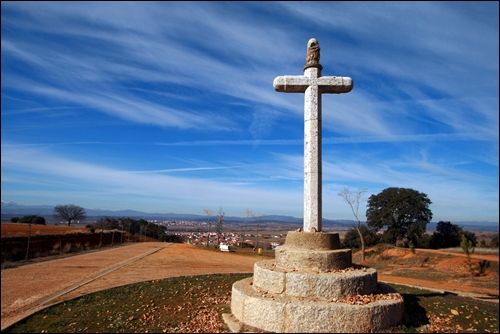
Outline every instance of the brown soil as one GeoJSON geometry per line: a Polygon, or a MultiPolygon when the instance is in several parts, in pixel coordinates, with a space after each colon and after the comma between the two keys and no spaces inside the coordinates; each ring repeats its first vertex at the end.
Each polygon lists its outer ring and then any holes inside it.
{"type": "Polygon", "coordinates": [[[63,255],[67,253],[73,253],[86,252],[102,246],[115,246],[120,243],[143,241],[157,241],[138,234],[131,235],[126,232],[123,234],[114,230],[99,230],[94,233],[86,228],[67,226],[33,225],[29,229],[28,224],[1,223],[1,250],[0,259],[2,268],[10,268],[19,266],[21,260],[25,260],[27,255],[30,261],[37,261],[42,260],[46,257],[63,255]],[[25,254],[29,248],[29,254],[25,254]]]}
{"type": "MultiPolygon", "coordinates": [[[[33,235],[40,234],[38,235],[56,234],[78,233],[77,232],[85,233],[89,231],[89,229],[80,227],[66,226],[42,225],[38,225],[32,224],[30,233],[33,235]]],[[[30,225],[22,223],[1,223],[1,237],[14,236],[28,236],[29,226],[30,225]]]]}
{"type": "MultiPolygon", "coordinates": [[[[193,245],[151,242],[147,243],[135,243],[117,248],[9,269],[1,270],[1,324],[2,330],[11,324],[55,302],[110,288],[143,281],[172,277],[221,273],[252,273],[255,262],[271,258],[251,253],[228,253],[193,245]]],[[[376,267],[381,266],[378,270],[378,276],[380,281],[417,286],[455,292],[462,294],[473,293],[475,297],[479,294],[498,300],[498,256],[476,255],[493,262],[495,266],[480,277],[472,277],[463,264],[464,258],[458,253],[442,254],[417,250],[415,254],[406,249],[389,249],[377,255],[373,252],[363,264],[376,267]],[[402,272],[406,271],[411,273],[410,277],[402,272]]],[[[353,254],[353,262],[359,263],[359,254],[353,254]]]]}
{"type": "MultiPolygon", "coordinates": [[[[477,274],[480,262],[484,260],[490,261],[489,267],[479,275],[473,275],[465,254],[461,253],[424,249],[417,249],[413,254],[409,249],[397,248],[389,248],[374,256],[375,249],[370,249],[366,251],[367,256],[363,265],[378,267],[381,266],[378,272],[378,280],[384,282],[409,285],[457,293],[457,294],[488,299],[498,301],[499,292],[498,285],[498,268],[499,256],[492,254],[472,254],[470,263],[477,274]]],[[[353,261],[361,259],[360,252],[353,254],[353,261]]]]}

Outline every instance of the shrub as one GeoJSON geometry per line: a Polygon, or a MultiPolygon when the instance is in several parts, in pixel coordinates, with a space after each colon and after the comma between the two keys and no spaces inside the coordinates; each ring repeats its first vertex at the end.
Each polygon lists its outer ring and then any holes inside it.
{"type": "Polygon", "coordinates": [[[492,238],[490,242],[490,247],[493,248],[499,248],[499,235],[497,232],[492,238]]]}
{"type": "Polygon", "coordinates": [[[25,216],[21,218],[18,222],[21,223],[28,223],[34,224],[45,225],[46,223],[46,221],[44,217],[39,216],[35,215],[30,215],[32,216],[25,216]]]}
{"type": "MultiPolygon", "coordinates": [[[[344,248],[359,249],[361,244],[359,234],[356,228],[350,228],[346,233],[343,240],[342,244],[344,248]]],[[[380,238],[376,233],[375,229],[370,229],[365,225],[361,225],[359,228],[363,236],[365,244],[365,247],[369,247],[375,245],[379,242],[380,238]]]]}

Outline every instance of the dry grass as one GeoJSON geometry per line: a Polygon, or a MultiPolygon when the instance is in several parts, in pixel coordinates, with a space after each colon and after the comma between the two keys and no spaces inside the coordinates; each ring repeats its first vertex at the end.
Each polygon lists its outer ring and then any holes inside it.
{"type": "MultiPolygon", "coordinates": [[[[476,247],[474,253],[475,254],[499,254],[499,249],[497,248],[486,248],[476,247]]],[[[439,249],[442,251],[454,253],[462,253],[464,252],[462,248],[460,247],[452,247],[454,248],[449,248],[439,249]]]]}

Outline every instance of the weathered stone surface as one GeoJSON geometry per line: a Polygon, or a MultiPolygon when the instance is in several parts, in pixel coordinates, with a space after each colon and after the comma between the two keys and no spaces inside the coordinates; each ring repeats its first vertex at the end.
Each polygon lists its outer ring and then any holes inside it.
{"type": "MultiPolygon", "coordinates": [[[[318,85],[321,93],[349,93],[353,88],[353,81],[351,77],[330,76],[326,76],[315,79],[318,85]]],[[[273,84],[274,89],[279,92],[292,93],[304,93],[310,83],[310,79],[304,76],[279,76],[274,79],[273,84]]]]}
{"type": "Polygon", "coordinates": [[[275,91],[293,93],[304,93],[304,215],[303,229],[309,233],[313,228],[317,231],[322,231],[322,115],[322,93],[333,93],[337,94],[350,92],[353,87],[353,80],[348,77],[321,77],[322,66],[319,62],[320,56],[320,47],[318,41],[313,38],[308,41],[306,57],[306,64],[303,76],[283,76],[275,78],[273,84],[275,91]]]}
{"type": "Polygon", "coordinates": [[[231,311],[236,318],[242,322],[248,325],[259,328],[266,328],[265,330],[273,332],[282,332],[284,327],[285,316],[285,307],[288,301],[284,300],[279,301],[262,295],[255,291],[250,284],[253,278],[248,278],[234,283],[232,290],[231,311]],[[233,296],[237,296],[235,300],[233,296]]]}
{"type": "Polygon", "coordinates": [[[253,283],[254,287],[262,289],[267,291],[271,293],[276,293],[280,294],[285,292],[285,278],[286,272],[282,269],[276,267],[274,260],[265,260],[254,263],[254,278],[253,283]]]}
{"type": "Polygon", "coordinates": [[[275,265],[275,260],[266,260],[257,262],[254,267],[254,275],[253,284],[254,288],[271,293],[279,294],[292,297],[300,297],[321,300],[341,299],[351,295],[361,295],[375,293],[377,288],[377,273],[375,269],[369,268],[342,272],[328,273],[316,273],[295,271],[287,272],[275,265]]]}
{"type": "Polygon", "coordinates": [[[324,273],[316,274],[312,273],[292,272],[286,273],[285,283],[286,282],[284,293],[289,296],[300,297],[322,300],[341,299],[350,295],[367,294],[375,293],[377,288],[377,273],[375,269],[371,268],[365,272],[360,270],[338,273],[324,273]]]}
{"type": "Polygon", "coordinates": [[[285,242],[286,246],[290,248],[294,248],[316,250],[334,250],[340,248],[340,242],[339,233],[325,232],[317,232],[313,233],[289,231],[287,234],[285,242]]]}
{"type": "Polygon", "coordinates": [[[231,302],[231,309],[234,316],[242,322],[248,325],[273,332],[380,332],[398,324],[402,318],[403,312],[403,300],[380,300],[364,305],[352,305],[344,303],[336,303],[325,301],[319,301],[303,300],[271,294],[263,294],[254,290],[250,284],[252,277],[233,283],[233,298],[231,302]]]}
{"type": "Polygon", "coordinates": [[[289,316],[289,320],[286,325],[284,332],[316,332],[330,332],[344,333],[351,332],[370,332],[371,322],[370,309],[366,307],[351,307],[354,306],[342,303],[306,303],[301,302],[288,305],[287,312],[289,316]]]}
{"type": "Polygon", "coordinates": [[[394,326],[401,322],[403,318],[404,314],[404,301],[402,300],[398,303],[396,303],[392,300],[380,300],[375,303],[366,305],[371,308],[371,323],[372,331],[380,331],[387,328],[387,325],[394,326]]]}
{"type": "Polygon", "coordinates": [[[330,270],[343,269],[352,266],[352,253],[350,249],[330,250],[322,250],[318,251],[305,249],[290,248],[286,244],[283,246],[276,247],[275,252],[276,265],[287,270],[314,270],[318,271],[325,270],[330,270]]]}
{"type": "Polygon", "coordinates": [[[247,295],[243,292],[247,290],[243,288],[242,289],[242,285],[246,284],[250,285],[252,278],[247,279],[239,281],[234,283],[232,287],[231,304],[231,312],[235,317],[241,321],[243,321],[244,317],[244,303],[247,295]]]}
{"type": "Polygon", "coordinates": [[[304,70],[307,68],[312,67],[316,67],[320,69],[322,69],[322,67],[320,63],[320,47],[318,42],[315,38],[311,38],[308,42],[307,47],[306,60],[306,64],[304,68],[304,70]]]}

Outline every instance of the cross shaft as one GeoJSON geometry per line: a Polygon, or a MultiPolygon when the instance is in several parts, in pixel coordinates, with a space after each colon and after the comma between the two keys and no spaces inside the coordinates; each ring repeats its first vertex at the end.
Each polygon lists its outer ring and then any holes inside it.
{"type": "Polygon", "coordinates": [[[353,87],[353,80],[348,77],[343,77],[333,76],[325,77],[321,76],[322,67],[319,63],[319,45],[315,39],[311,39],[308,43],[307,63],[305,67],[303,76],[281,76],[274,79],[273,85],[276,91],[288,93],[305,93],[304,102],[304,215],[303,229],[307,232],[318,231],[322,231],[322,116],[322,102],[321,95],[325,93],[335,94],[346,93],[351,91],[353,87]],[[312,50],[311,46],[317,48],[312,50]]]}

